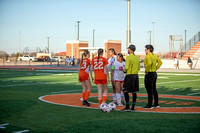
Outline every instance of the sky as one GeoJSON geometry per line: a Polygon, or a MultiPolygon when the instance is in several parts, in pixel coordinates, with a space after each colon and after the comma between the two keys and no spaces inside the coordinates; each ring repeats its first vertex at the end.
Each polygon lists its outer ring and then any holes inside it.
{"type": "MultiPolygon", "coordinates": [[[[79,25],[79,39],[82,41],[89,41],[89,46],[93,46],[93,29],[95,29],[95,47],[104,47],[104,40],[122,40],[122,50],[126,50],[127,11],[127,2],[124,0],[0,0],[0,51],[5,51],[10,54],[21,51],[22,52],[27,46],[31,52],[36,50],[36,48],[45,49],[47,46],[47,37],[49,37],[50,51],[55,53],[63,51],[66,51],[66,40],[75,40],[75,33],[77,33],[75,25],[77,25],[77,21],[81,21],[79,25]],[[19,42],[21,34],[21,46],[19,42]]],[[[185,31],[186,30],[187,35],[186,39],[187,41],[200,31],[200,0],[131,0],[131,41],[136,47],[136,51],[140,52],[144,52],[144,46],[150,42],[149,31],[153,31],[153,26],[152,22],[155,22],[154,27],[154,43],[155,51],[165,52],[169,51],[169,35],[182,35],[184,41],[185,31]]],[[[179,42],[175,42],[176,48],[178,50],[179,42]]],[[[151,39],[153,42],[153,32],[151,35],[151,39]]]]}

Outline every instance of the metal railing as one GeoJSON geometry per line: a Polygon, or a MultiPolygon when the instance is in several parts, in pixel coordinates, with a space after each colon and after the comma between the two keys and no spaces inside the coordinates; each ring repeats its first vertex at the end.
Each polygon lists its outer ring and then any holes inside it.
{"type": "Polygon", "coordinates": [[[189,51],[199,40],[200,42],[200,32],[197,33],[197,34],[193,36],[190,40],[185,43],[187,44],[182,47],[182,51],[188,52],[186,51],[189,51]]]}

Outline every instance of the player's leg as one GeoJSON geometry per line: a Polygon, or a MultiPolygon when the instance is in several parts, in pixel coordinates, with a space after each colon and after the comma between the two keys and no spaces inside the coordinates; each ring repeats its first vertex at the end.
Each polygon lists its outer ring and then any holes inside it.
{"type": "Polygon", "coordinates": [[[96,84],[98,91],[98,100],[100,106],[102,102],[102,89],[101,84],[96,84]]]}
{"type": "Polygon", "coordinates": [[[129,98],[129,96],[128,91],[124,91],[125,101],[126,101],[126,105],[124,109],[121,111],[130,111],[129,98]]]}
{"type": "Polygon", "coordinates": [[[89,104],[88,101],[87,101],[92,89],[91,83],[90,80],[86,80],[85,82],[86,86],[88,89],[86,92],[85,97],[85,102],[87,106],[90,106],[90,102],[89,104]]]}
{"type": "Polygon", "coordinates": [[[124,109],[121,111],[130,111],[129,98],[128,90],[129,90],[130,85],[131,85],[129,81],[130,79],[130,77],[128,76],[126,76],[124,81],[123,88],[124,95],[125,97],[126,105],[124,109]]]}
{"type": "Polygon", "coordinates": [[[110,81],[112,82],[113,95],[112,93],[113,97],[113,102],[115,103],[117,100],[116,91],[115,82],[110,81]]]}
{"type": "Polygon", "coordinates": [[[107,97],[107,93],[108,85],[107,83],[105,84],[103,84],[104,91],[103,96],[103,102],[106,102],[107,97]]]}
{"type": "Polygon", "coordinates": [[[145,75],[145,80],[144,78],[145,82],[144,80],[145,84],[145,87],[147,91],[148,97],[148,104],[144,107],[142,108],[151,109],[152,109],[152,102],[153,96],[152,98],[153,92],[152,93],[153,89],[153,85],[151,75],[151,73],[149,73],[145,75]]]}
{"type": "Polygon", "coordinates": [[[123,97],[125,103],[125,97],[123,91],[123,87],[124,81],[122,81],[121,80],[120,85],[121,97],[123,97]]]}
{"type": "Polygon", "coordinates": [[[132,95],[132,104],[131,111],[134,111],[135,109],[135,105],[137,97],[137,93],[135,92],[133,92],[132,95]]]}
{"type": "Polygon", "coordinates": [[[86,105],[85,100],[86,88],[87,90],[86,86],[85,81],[82,81],[81,84],[83,89],[82,94],[82,100],[83,98],[82,103],[84,105],[86,105]]]}
{"type": "Polygon", "coordinates": [[[116,92],[117,100],[118,107],[119,106],[123,106],[121,103],[121,91],[120,87],[121,89],[120,84],[121,86],[120,81],[116,81],[118,82],[115,82],[115,86],[117,94],[116,92]]]}
{"type": "Polygon", "coordinates": [[[157,74],[158,73],[154,73],[153,80],[153,88],[154,102],[154,106],[152,107],[158,108],[156,107],[160,107],[158,103],[159,98],[158,97],[158,93],[156,88],[157,74]]]}

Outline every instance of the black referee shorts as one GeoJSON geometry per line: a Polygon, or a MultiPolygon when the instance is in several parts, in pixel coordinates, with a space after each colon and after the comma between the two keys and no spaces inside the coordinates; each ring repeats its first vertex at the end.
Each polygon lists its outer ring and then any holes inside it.
{"type": "Polygon", "coordinates": [[[123,86],[123,91],[126,92],[134,92],[139,91],[139,81],[138,74],[132,74],[130,75],[126,75],[123,86]]]}

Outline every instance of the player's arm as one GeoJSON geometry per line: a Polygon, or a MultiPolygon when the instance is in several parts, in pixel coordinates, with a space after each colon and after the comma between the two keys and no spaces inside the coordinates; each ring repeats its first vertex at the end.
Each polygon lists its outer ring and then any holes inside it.
{"type": "Polygon", "coordinates": [[[90,70],[90,74],[92,81],[93,83],[94,81],[94,79],[92,74],[93,68],[93,63],[91,63],[90,70]]]}
{"type": "Polygon", "coordinates": [[[162,63],[162,62],[159,57],[157,57],[158,61],[158,63],[156,67],[156,71],[157,70],[161,67],[162,63]]]}
{"type": "Polygon", "coordinates": [[[108,83],[110,83],[109,74],[108,68],[106,64],[105,66],[105,69],[108,81],[108,83]]]}
{"type": "Polygon", "coordinates": [[[130,60],[129,62],[129,57],[127,57],[125,63],[124,73],[127,73],[127,71],[129,68],[130,60]]]}
{"type": "Polygon", "coordinates": [[[114,75],[115,66],[114,64],[111,68],[111,81],[114,82],[114,77],[113,79],[114,75]]]}
{"type": "Polygon", "coordinates": [[[79,79],[79,75],[81,67],[81,62],[80,62],[78,70],[78,81],[81,81],[79,79]]]}

